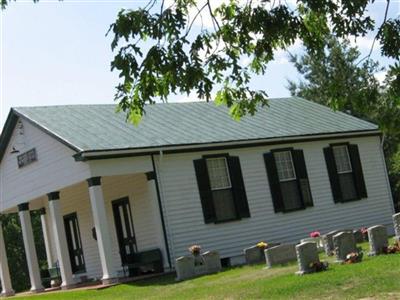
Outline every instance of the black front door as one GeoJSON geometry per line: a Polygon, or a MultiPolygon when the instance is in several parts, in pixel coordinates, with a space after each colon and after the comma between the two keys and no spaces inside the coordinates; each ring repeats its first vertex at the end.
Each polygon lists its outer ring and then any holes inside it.
{"type": "Polygon", "coordinates": [[[85,263],[82,246],[80,234],[79,225],[76,213],[72,213],[64,216],[64,223],[67,242],[71,265],[72,271],[75,275],[75,273],[85,272],[85,263]]]}
{"type": "Polygon", "coordinates": [[[122,264],[125,265],[134,263],[134,255],[137,250],[135,237],[130,205],[128,196],[125,198],[119,199],[112,202],[113,211],[116,229],[117,236],[119,245],[120,253],[122,264]]]}

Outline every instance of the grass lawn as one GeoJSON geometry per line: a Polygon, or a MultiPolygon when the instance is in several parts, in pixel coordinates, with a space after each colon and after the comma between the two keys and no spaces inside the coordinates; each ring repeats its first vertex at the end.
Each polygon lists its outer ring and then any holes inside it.
{"type": "MultiPolygon", "coordinates": [[[[173,276],[166,276],[161,278],[120,285],[102,290],[89,290],[58,292],[18,298],[31,300],[40,299],[102,299],[106,300],[113,299],[357,299],[361,298],[368,299],[400,299],[400,253],[375,257],[369,257],[365,255],[362,263],[350,265],[344,265],[330,264],[329,271],[301,276],[293,274],[298,269],[296,264],[265,270],[264,265],[248,266],[227,269],[220,273],[201,277],[183,282],[176,283],[173,276]]],[[[332,257],[328,259],[322,254],[322,260],[332,261],[332,257]]],[[[368,246],[365,242],[363,249],[367,252],[368,246]]]]}

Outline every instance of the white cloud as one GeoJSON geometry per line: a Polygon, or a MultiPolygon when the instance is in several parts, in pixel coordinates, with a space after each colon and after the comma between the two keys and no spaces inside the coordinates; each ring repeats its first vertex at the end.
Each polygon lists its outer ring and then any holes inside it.
{"type": "Polygon", "coordinates": [[[281,48],[275,51],[274,56],[274,60],[270,63],[281,64],[279,65],[289,64],[289,53],[294,53],[298,52],[301,48],[302,47],[302,43],[300,39],[296,39],[293,45],[289,46],[287,49],[283,49],[281,48]]]}
{"type": "Polygon", "coordinates": [[[388,71],[381,71],[374,74],[374,75],[377,80],[382,84],[386,76],[387,72],[388,71]]]}
{"type": "MultiPolygon", "coordinates": [[[[374,37],[370,37],[364,36],[366,37],[359,37],[354,39],[350,39],[350,42],[351,46],[355,47],[356,46],[362,51],[370,51],[371,48],[373,43],[374,43],[374,37]]],[[[374,45],[374,49],[373,51],[379,50],[380,49],[380,45],[379,41],[376,40],[374,45]]]]}

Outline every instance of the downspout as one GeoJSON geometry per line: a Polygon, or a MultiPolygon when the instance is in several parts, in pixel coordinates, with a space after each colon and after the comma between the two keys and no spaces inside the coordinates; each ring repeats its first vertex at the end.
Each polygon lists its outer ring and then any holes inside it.
{"type": "Polygon", "coordinates": [[[162,208],[161,198],[158,180],[158,176],[157,173],[153,154],[151,154],[152,165],[154,174],[155,185],[156,187],[157,198],[159,209],[160,216],[162,227],[164,240],[165,244],[168,263],[170,269],[172,268],[169,248],[165,223],[164,216],[162,208]]]}
{"type": "Polygon", "coordinates": [[[383,162],[385,174],[386,181],[387,183],[387,187],[390,199],[391,199],[392,206],[392,210],[393,214],[396,213],[394,205],[393,196],[390,184],[386,162],[385,155],[384,156],[383,146],[385,138],[385,136],[383,133],[380,146],[381,155],[383,162]]]}

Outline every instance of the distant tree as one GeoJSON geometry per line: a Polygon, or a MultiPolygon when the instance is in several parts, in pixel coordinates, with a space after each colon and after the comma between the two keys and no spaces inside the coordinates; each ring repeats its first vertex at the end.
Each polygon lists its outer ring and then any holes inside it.
{"type": "Polygon", "coordinates": [[[351,47],[348,41],[330,37],[326,42],[323,52],[316,53],[307,49],[303,55],[291,55],[291,61],[301,76],[297,81],[288,80],[288,88],[292,95],[300,96],[319,103],[330,106],[336,109],[378,124],[385,136],[384,143],[384,148],[395,204],[397,205],[400,200],[400,109],[398,92],[393,92],[393,88],[397,85],[392,84],[393,76],[390,70],[384,82],[380,83],[376,77],[377,73],[383,70],[378,63],[368,59],[360,63],[361,54],[357,47],[351,47]]]}
{"type": "MultiPolygon", "coordinates": [[[[23,242],[21,226],[19,220],[18,214],[13,214],[1,215],[2,220],[5,244],[13,289],[17,292],[28,290],[30,286],[29,274],[26,259],[25,251],[23,242]]],[[[38,211],[32,211],[31,213],[35,244],[38,255],[39,266],[42,269],[47,267],[45,250],[42,231],[41,232],[40,216],[38,211]]]]}

